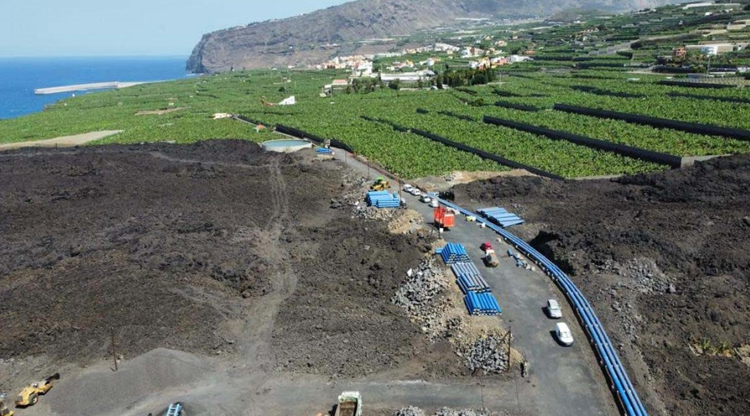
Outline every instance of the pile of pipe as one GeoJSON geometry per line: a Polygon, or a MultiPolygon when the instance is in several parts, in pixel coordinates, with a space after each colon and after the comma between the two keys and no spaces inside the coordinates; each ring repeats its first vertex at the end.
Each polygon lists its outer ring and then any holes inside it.
{"type": "Polygon", "coordinates": [[[498,207],[493,207],[489,208],[480,209],[476,211],[493,222],[503,227],[503,228],[507,228],[511,226],[524,224],[524,221],[517,215],[513,213],[508,212],[506,209],[498,207]]]}
{"type": "Polygon", "coordinates": [[[441,249],[439,253],[445,264],[449,265],[460,262],[471,262],[465,247],[463,245],[455,243],[449,243],[441,249]]]}
{"type": "Polygon", "coordinates": [[[499,304],[494,295],[490,292],[478,293],[471,291],[469,291],[464,298],[464,302],[470,315],[477,316],[493,316],[502,314],[502,310],[499,305],[499,304]]]}
{"type": "Polygon", "coordinates": [[[378,208],[396,208],[400,207],[401,202],[398,194],[394,193],[392,194],[386,191],[369,191],[366,198],[367,204],[378,208]]]}
{"type": "Polygon", "coordinates": [[[468,294],[469,291],[473,291],[479,293],[490,291],[490,289],[486,281],[480,273],[476,266],[471,262],[459,262],[451,265],[451,269],[457,278],[456,282],[464,294],[468,294]]]}

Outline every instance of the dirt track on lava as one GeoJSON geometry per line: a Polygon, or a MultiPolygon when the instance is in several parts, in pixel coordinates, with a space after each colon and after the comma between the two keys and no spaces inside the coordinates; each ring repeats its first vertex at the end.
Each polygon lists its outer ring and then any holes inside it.
{"type": "MultiPolygon", "coordinates": [[[[111,351],[110,338],[114,331],[118,352],[128,359],[159,347],[215,355],[251,357],[257,368],[335,376],[356,376],[398,368],[413,377],[450,375],[463,371],[463,364],[446,344],[431,344],[389,299],[406,278],[405,271],[418,265],[429,242],[418,235],[391,235],[385,222],[351,219],[349,211],[330,209],[330,200],[347,190],[340,165],[310,161],[314,157],[264,154],[257,145],[243,141],[211,141],[188,146],[162,144],[50,150],[27,149],[0,154],[0,236],[0,358],[21,360],[31,355],[47,355],[55,362],[85,364],[106,358],[111,351]]],[[[25,381],[0,376],[0,390],[13,390],[25,381]]]]}
{"type": "Polygon", "coordinates": [[[737,415],[750,413],[750,367],[738,358],[695,354],[689,346],[708,342],[715,347],[724,342],[731,348],[750,343],[750,250],[750,156],[737,156],[712,160],[688,169],[609,180],[585,181],[551,181],[535,177],[497,178],[454,188],[457,202],[475,208],[498,205],[520,213],[529,223],[513,230],[565,269],[593,304],[635,380],[637,389],[653,414],[692,415],[737,415]]]}

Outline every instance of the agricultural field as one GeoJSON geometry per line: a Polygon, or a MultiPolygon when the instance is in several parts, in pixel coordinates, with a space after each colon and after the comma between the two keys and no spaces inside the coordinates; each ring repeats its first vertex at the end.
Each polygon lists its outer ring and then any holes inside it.
{"type": "Polygon", "coordinates": [[[337,90],[332,97],[320,97],[321,87],[342,74],[335,71],[258,71],[220,74],[83,95],[56,103],[43,112],[20,118],[0,121],[0,143],[45,139],[100,130],[121,130],[125,132],[94,143],[120,144],[165,141],[185,143],[218,138],[237,138],[258,142],[278,138],[268,129],[256,132],[254,125],[230,119],[212,120],[211,115],[218,112],[238,114],[270,126],[284,125],[300,129],[320,137],[339,139],[363,156],[404,178],[440,175],[456,170],[479,171],[501,171],[509,168],[408,132],[397,131],[387,125],[363,120],[362,116],[377,118],[409,128],[420,129],[501,157],[564,177],[630,174],[662,170],[669,167],[504,127],[490,125],[480,122],[485,115],[677,156],[699,156],[750,152],[750,142],[639,125],[551,110],[556,102],[739,128],[750,128],[750,101],[745,89],[695,90],[658,84],[661,76],[625,74],[620,71],[577,70],[563,73],[530,73],[502,75],[499,83],[448,90],[382,88],[370,93],[346,93],[337,90]],[[260,101],[277,102],[291,95],[298,99],[295,106],[264,106],[260,101]],[[495,106],[496,101],[537,108],[542,111],[525,111],[495,106]],[[474,122],[441,115],[441,110],[466,115],[474,122]],[[429,114],[418,114],[416,109],[427,109],[429,114]]]}
{"type": "MultiPolygon", "coordinates": [[[[637,125],[621,121],[560,112],[552,110],[532,112],[493,106],[474,107],[466,105],[462,111],[479,117],[486,115],[572,133],[616,143],[679,156],[700,156],[750,152],[750,142],[684,132],[668,129],[659,129],[647,126],[637,125]]],[[[525,105],[536,105],[544,109],[533,97],[518,97],[516,98],[502,98],[501,101],[525,105]]]]}

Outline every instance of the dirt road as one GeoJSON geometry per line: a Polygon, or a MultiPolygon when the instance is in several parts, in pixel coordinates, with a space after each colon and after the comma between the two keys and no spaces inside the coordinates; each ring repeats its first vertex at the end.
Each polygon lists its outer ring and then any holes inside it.
{"type": "Polygon", "coordinates": [[[485,406],[493,409],[517,412],[518,398],[524,399],[534,387],[526,383],[519,385],[519,390],[491,381],[481,383],[455,381],[387,380],[388,375],[377,376],[354,380],[332,380],[326,377],[310,375],[293,375],[282,373],[262,374],[238,364],[228,367],[223,366],[220,359],[213,359],[167,350],[156,350],[123,364],[121,371],[114,373],[105,362],[78,372],[72,378],[64,379],[34,407],[25,409],[23,414],[29,416],[82,414],[93,414],[105,416],[142,416],[149,413],[158,414],[171,402],[179,401],[187,405],[191,416],[213,416],[313,414],[330,409],[341,391],[357,390],[363,392],[368,414],[385,414],[398,408],[413,405],[433,409],[445,406],[468,408],[485,406]]]}
{"type": "Polygon", "coordinates": [[[0,144],[0,151],[4,151],[29,147],[67,147],[80,146],[90,142],[102,139],[122,132],[122,130],[114,130],[110,131],[99,131],[76,135],[59,137],[46,140],[31,141],[0,144]]]}

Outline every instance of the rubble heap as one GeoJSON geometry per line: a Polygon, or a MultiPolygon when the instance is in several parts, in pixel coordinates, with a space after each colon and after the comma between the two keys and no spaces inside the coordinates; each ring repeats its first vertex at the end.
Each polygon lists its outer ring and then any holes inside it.
{"type": "Polygon", "coordinates": [[[507,344],[503,338],[497,335],[490,335],[479,339],[471,345],[465,355],[467,362],[467,367],[473,372],[480,370],[486,375],[491,374],[498,374],[507,370],[508,358],[508,351],[507,344]]]}
{"type": "Polygon", "coordinates": [[[394,416],[426,416],[425,412],[421,409],[417,407],[411,406],[397,410],[394,414],[394,416]]]}
{"type": "MultiPolygon", "coordinates": [[[[463,409],[459,410],[443,407],[433,414],[433,416],[510,416],[508,413],[491,411],[484,409],[480,409],[476,410],[472,409],[463,409]]],[[[410,406],[396,411],[393,416],[424,416],[426,415],[425,411],[418,407],[410,406]]]]}
{"type": "Polygon", "coordinates": [[[418,268],[409,270],[409,279],[398,290],[391,300],[392,303],[404,309],[411,319],[422,327],[422,331],[427,334],[432,340],[457,330],[462,326],[459,318],[443,319],[444,313],[450,305],[446,302],[434,302],[435,298],[441,294],[447,289],[450,282],[437,266],[436,260],[432,257],[422,261],[418,268]]]}

